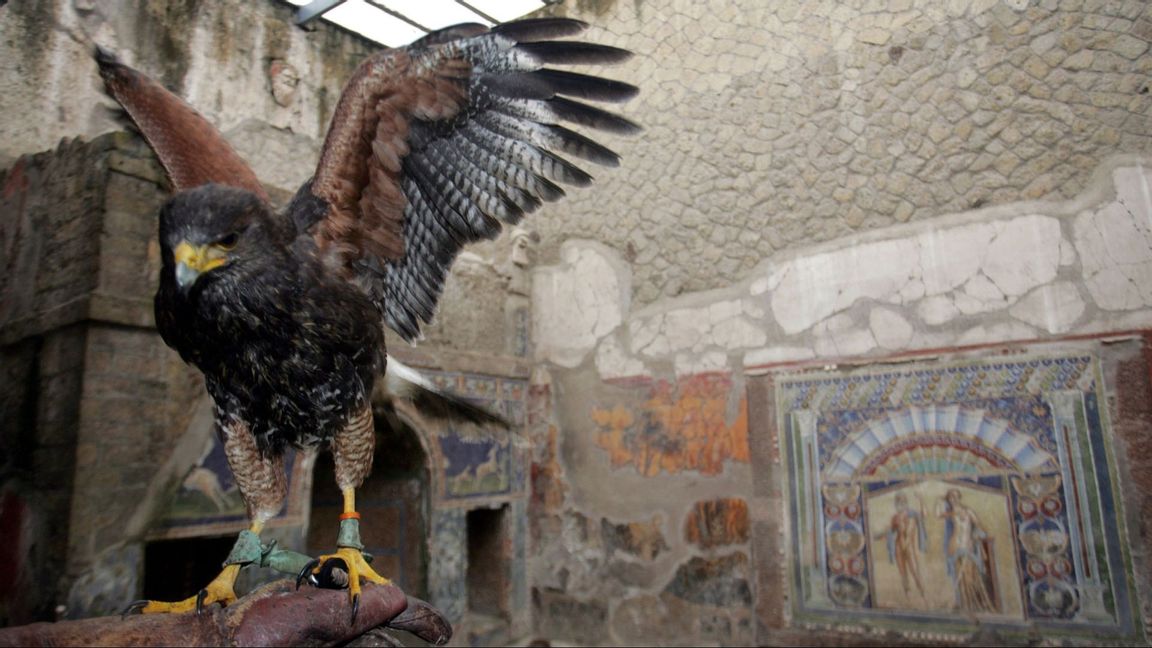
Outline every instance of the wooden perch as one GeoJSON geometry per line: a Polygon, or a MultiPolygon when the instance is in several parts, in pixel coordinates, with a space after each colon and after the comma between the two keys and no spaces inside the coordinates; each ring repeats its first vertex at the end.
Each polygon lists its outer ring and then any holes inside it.
{"type": "Polygon", "coordinates": [[[408,597],[397,586],[365,584],[354,624],[351,619],[351,604],[346,590],[320,589],[305,585],[298,592],[293,581],[280,580],[258,588],[224,609],[215,605],[198,616],[194,613],[117,616],[51,623],[38,623],[0,630],[0,646],[51,646],[74,645],[97,646],[324,646],[344,644],[368,634],[363,643],[370,645],[389,645],[390,641],[377,630],[384,627],[405,630],[434,645],[443,645],[451,636],[451,627],[439,612],[423,601],[408,597]]]}

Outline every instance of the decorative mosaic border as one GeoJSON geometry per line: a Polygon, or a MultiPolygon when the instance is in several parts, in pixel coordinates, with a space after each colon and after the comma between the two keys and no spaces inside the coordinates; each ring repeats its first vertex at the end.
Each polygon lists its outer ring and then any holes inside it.
{"type": "Polygon", "coordinates": [[[1127,545],[1122,540],[1123,518],[1099,361],[1089,353],[1003,357],[918,363],[895,367],[778,375],[775,380],[780,448],[788,476],[788,518],[792,537],[789,581],[793,622],[801,626],[852,624],[917,633],[967,633],[988,625],[1007,635],[1043,631],[1046,636],[1138,640],[1142,635],[1127,545]],[[918,586],[928,570],[935,567],[941,581],[918,586]],[[955,587],[945,598],[941,583],[955,587]]]}

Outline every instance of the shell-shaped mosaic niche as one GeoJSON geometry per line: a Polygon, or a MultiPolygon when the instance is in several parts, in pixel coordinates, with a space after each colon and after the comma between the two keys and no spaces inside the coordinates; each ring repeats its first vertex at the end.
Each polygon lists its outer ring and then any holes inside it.
{"type": "Polygon", "coordinates": [[[1003,469],[1028,473],[1052,470],[1057,466],[1056,459],[1030,436],[1013,430],[1004,421],[988,416],[984,410],[949,405],[924,407],[914,406],[892,412],[886,417],[873,421],[841,442],[826,465],[825,479],[896,478],[918,475],[985,474],[990,470],[1003,469]]]}

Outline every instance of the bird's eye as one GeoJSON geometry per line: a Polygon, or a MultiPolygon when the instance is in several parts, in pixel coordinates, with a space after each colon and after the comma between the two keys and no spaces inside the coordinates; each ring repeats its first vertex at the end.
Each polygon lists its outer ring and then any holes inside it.
{"type": "Polygon", "coordinates": [[[236,233],[232,233],[223,237],[215,242],[216,246],[225,250],[229,250],[235,247],[238,241],[239,235],[236,233]]]}

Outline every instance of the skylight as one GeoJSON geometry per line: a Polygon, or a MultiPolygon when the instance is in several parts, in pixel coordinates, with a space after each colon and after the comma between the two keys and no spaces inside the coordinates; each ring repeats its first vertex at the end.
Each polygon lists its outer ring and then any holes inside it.
{"type": "Polygon", "coordinates": [[[389,47],[403,46],[431,31],[463,22],[473,22],[490,25],[516,19],[555,2],[547,0],[286,0],[299,8],[296,19],[301,22],[317,19],[327,20],[389,47]]]}

